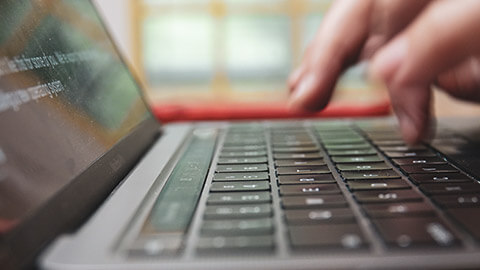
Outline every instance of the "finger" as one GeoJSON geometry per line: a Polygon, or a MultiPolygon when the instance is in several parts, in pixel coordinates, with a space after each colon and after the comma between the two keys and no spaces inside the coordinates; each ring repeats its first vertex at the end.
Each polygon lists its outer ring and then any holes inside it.
{"type": "Polygon", "coordinates": [[[443,73],[438,77],[436,84],[439,88],[445,91],[452,96],[461,99],[469,101],[475,101],[480,102],[480,61],[478,57],[471,57],[454,68],[443,73]]]}
{"type": "Polygon", "coordinates": [[[370,35],[364,46],[364,47],[360,55],[360,59],[368,59],[372,57],[376,51],[384,45],[394,36],[406,28],[431,1],[432,0],[378,0],[375,2],[370,29],[370,35]]]}
{"type": "Polygon", "coordinates": [[[421,139],[429,120],[429,116],[419,115],[429,111],[430,86],[438,75],[444,71],[456,65],[478,50],[480,43],[480,38],[477,30],[480,25],[480,17],[478,13],[480,9],[480,1],[472,0],[466,0],[462,2],[452,1],[441,1],[433,2],[409,27],[377,53],[373,60],[372,69],[373,76],[382,79],[389,87],[392,98],[398,98],[395,102],[398,112],[408,112],[398,115],[399,121],[404,123],[411,122],[403,126],[417,130],[403,130],[404,135],[409,136],[409,140],[416,141],[421,139]]]}
{"type": "Polygon", "coordinates": [[[316,110],[324,107],[328,103],[337,80],[343,70],[346,63],[358,53],[368,33],[370,11],[373,4],[371,0],[365,1],[337,1],[332,7],[325,18],[314,40],[310,50],[307,53],[301,67],[303,70],[296,80],[292,79],[292,86],[294,86],[294,90],[290,100],[290,107],[297,108],[305,108],[308,110],[316,110]]]}
{"type": "Polygon", "coordinates": [[[290,77],[290,88],[293,93],[291,100],[292,107],[299,106],[305,106],[311,110],[319,109],[325,106],[329,100],[336,82],[341,73],[351,64],[359,59],[368,58],[392,36],[404,28],[431,0],[413,0],[409,1],[401,0],[378,0],[374,1],[339,1],[328,14],[313,43],[309,48],[300,70],[290,77]]]}
{"type": "Polygon", "coordinates": [[[420,140],[429,138],[431,127],[430,125],[431,121],[431,93],[430,86],[422,87],[414,87],[406,89],[404,88],[395,88],[395,86],[388,87],[390,95],[392,107],[398,120],[403,139],[409,144],[417,144],[420,140]],[[416,97],[412,99],[409,95],[416,97]]]}
{"type": "Polygon", "coordinates": [[[302,65],[295,69],[291,74],[288,79],[288,86],[291,93],[297,86],[302,76],[305,71],[305,67],[302,65]]]}
{"type": "Polygon", "coordinates": [[[307,47],[303,56],[302,63],[292,72],[288,78],[288,85],[290,93],[292,93],[297,87],[302,77],[306,71],[306,67],[308,66],[304,63],[306,63],[308,58],[311,53],[314,44],[310,43],[307,47]]]}
{"type": "Polygon", "coordinates": [[[385,47],[381,49],[373,59],[372,72],[391,83],[398,85],[424,85],[432,83],[439,74],[459,64],[469,57],[476,54],[480,51],[480,15],[480,1],[474,0],[465,0],[461,2],[453,1],[435,1],[412,24],[385,47]]]}

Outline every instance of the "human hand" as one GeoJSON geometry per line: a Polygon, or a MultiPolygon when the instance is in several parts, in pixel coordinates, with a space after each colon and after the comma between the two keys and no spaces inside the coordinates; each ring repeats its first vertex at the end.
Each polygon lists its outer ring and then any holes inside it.
{"type": "Polygon", "coordinates": [[[397,116],[403,137],[409,143],[416,143],[427,135],[430,121],[431,86],[435,85],[455,97],[472,101],[480,102],[480,0],[363,0],[359,1],[345,0],[337,0],[332,6],[321,25],[313,41],[308,48],[301,64],[289,77],[289,86],[292,92],[289,106],[293,109],[312,111],[321,109],[327,105],[337,80],[343,71],[355,62],[366,59],[370,59],[369,73],[372,78],[385,84],[389,92],[392,106],[397,116]]]}

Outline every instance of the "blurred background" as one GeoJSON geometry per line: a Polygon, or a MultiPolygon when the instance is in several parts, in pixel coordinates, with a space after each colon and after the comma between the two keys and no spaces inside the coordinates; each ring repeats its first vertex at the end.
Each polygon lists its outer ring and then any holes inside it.
{"type": "MultiPolygon", "coordinates": [[[[121,51],[143,85],[149,102],[156,108],[168,106],[191,106],[201,104],[247,104],[260,106],[265,103],[278,104],[285,104],[289,94],[285,82],[290,72],[300,61],[308,43],[313,37],[325,13],[331,4],[332,0],[95,0],[121,51]]],[[[366,64],[361,64],[352,68],[343,76],[333,99],[333,104],[340,105],[341,110],[360,105],[375,106],[381,109],[381,113],[388,113],[387,95],[381,87],[371,85],[365,79],[366,64]]],[[[452,101],[443,94],[435,93],[441,104],[435,108],[438,115],[451,114],[469,114],[473,107],[457,101],[452,101]]]]}

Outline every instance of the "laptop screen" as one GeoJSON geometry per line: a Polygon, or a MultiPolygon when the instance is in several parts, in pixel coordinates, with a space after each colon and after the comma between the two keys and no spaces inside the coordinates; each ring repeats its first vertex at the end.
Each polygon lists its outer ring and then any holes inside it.
{"type": "Polygon", "coordinates": [[[138,88],[103,29],[94,7],[89,1],[67,0],[48,0],[40,1],[18,0],[0,1],[0,230],[0,236],[9,231],[61,189],[148,117],[148,111],[139,94],[138,88]]]}

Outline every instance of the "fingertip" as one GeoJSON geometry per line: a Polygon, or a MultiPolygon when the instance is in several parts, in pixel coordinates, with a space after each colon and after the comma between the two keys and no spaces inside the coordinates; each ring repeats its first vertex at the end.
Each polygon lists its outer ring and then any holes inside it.
{"type": "Polygon", "coordinates": [[[404,115],[398,115],[397,114],[401,133],[403,139],[407,145],[413,145],[417,144],[420,140],[421,139],[419,131],[415,123],[408,116],[404,115]]]}
{"type": "Polygon", "coordinates": [[[292,108],[296,108],[305,112],[312,112],[320,110],[324,108],[328,102],[329,98],[325,98],[322,90],[320,84],[321,84],[319,78],[313,73],[308,73],[303,75],[301,79],[298,83],[298,87],[296,87],[291,95],[289,105],[292,108]]]}
{"type": "Polygon", "coordinates": [[[433,134],[433,127],[430,122],[428,114],[422,117],[414,117],[407,114],[409,113],[397,113],[397,117],[398,119],[402,137],[407,145],[415,145],[423,141],[428,141],[433,134]]]}
{"type": "Polygon", "coordinates": [[[291,100],[294,101],[301,101],[305,99],[314,86],[315,82],[315,78],[313,74],[312,73],[308,73],[302,77],[297,83],[295,88],[292,94],[291,95],[291,100]]]}

